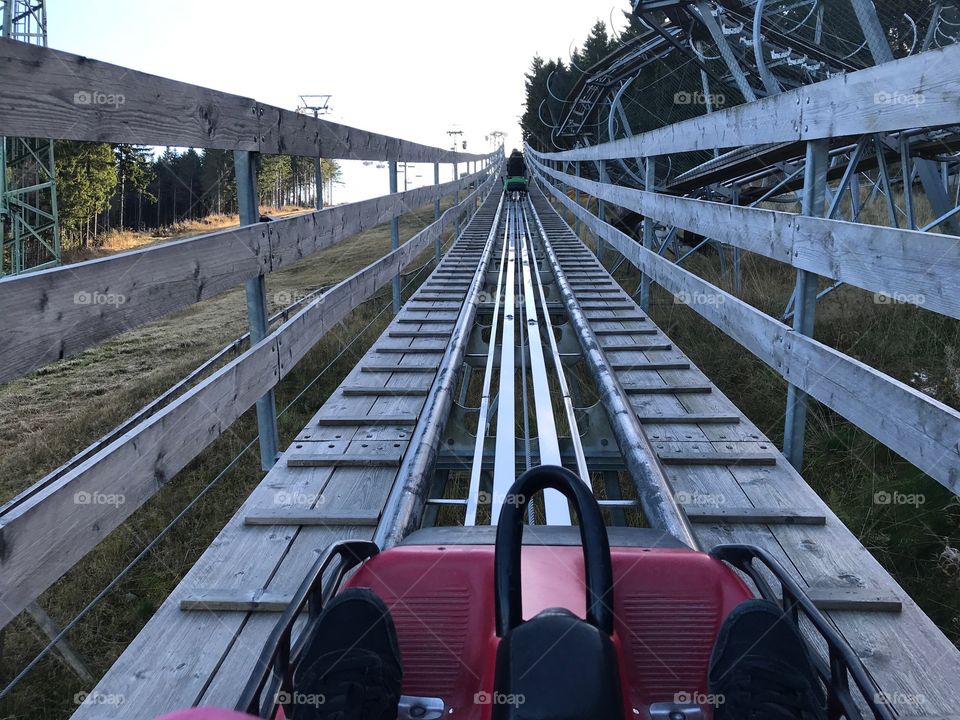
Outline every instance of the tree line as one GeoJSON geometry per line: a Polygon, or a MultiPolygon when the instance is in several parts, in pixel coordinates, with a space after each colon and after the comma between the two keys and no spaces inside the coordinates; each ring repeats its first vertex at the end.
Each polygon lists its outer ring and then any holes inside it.
{"type": "MultiPolygon", "coordinates": [[[[151,148],[135,145],[57,141],[55,155],[58,209],[63,247],[91,247],[103,232],[112,229],[152,230],[215,213],[229,214],[238,212],[232,151],[167,148],[157,155],[151,148]]],[[[315,201],[314,160],[310,158],[259,155],[258,192],[260,206],[290,206],[312,207],[315,201]]],[[[322,163],[323,181],[326,187],[340,179],[340,167],[335,161],[324,159],[322,163]]]]}

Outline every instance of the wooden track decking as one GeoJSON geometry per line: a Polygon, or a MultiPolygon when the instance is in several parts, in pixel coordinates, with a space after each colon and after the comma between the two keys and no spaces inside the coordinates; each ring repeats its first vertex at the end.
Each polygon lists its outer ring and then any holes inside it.
{"type": "Polygon", "coordinates": [[[446,340],[432,336],[441,320],[452,329],[494,220],[499,194],[491,193],[446,256],[286,451],[161,607],[94,689],[94,696],[123,697],[122,703],[81,705],[72,717],[81,720],[92,718],[149,718],[195,704],[233,707],[277,617],[262,610],[276,607],[295,590],[320,552],[337,539],[371,537],[425,398],[408,391],[430,387],[446,340]],[[456,282],[457,292],[441,303],[422,299],[435,293],[438,278],[453,270],[471,271],[456,282]],[[390,334],[422,327],[430,331],[430,337],[394,337],[390,334]],[[370,388],[364,393],[343,392],[354,387],[370,388]],[[256,612],[227,609],[242,607],[261,610],[256,612]]]}
{"type": "Polygon", "coordinates": [[[670,339],[648,318],[638,322],[641,310],[538,192],[532,195],[542,224],[578,299],[588,302],[599,294],[618,303],[617,309],[586,311],[590,322],[640,418],[678,498],[687,510],[702,549],[728,543],[748,543],[768,550],[805,588],[822,609],[840,608],[827,613],[889,699],[900,717],[960,718],[960,653],[786,460],[760,429],[748,420],[679,349],[619,350],[615,348],[670,339]],[[630,329],[641,327],[656,334],[638,334],[630,329]],[[661,363],[686,366],[667,369],[661,363]],[[611,336],[603,330],[620,330],[611,336]]]}

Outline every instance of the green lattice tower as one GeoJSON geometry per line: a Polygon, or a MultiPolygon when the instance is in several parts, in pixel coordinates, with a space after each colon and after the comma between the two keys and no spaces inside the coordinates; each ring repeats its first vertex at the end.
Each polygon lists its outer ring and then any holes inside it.
{"type": "MultiPolygon", "coordinates": [[[[2,253],[0,257],[0,277],[60,264],[60,237],[57,208],[53,140],[38,138],[8,138],[0,138],[0,221],[2,236],[2,253]]],[[[1,36],[28,43],[47,46],[46,0],[0,0],[1,36]]]]}

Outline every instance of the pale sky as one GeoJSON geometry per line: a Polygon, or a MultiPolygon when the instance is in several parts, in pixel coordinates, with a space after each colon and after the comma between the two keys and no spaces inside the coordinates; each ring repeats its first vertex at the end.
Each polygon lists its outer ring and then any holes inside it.
{"type": "MultiPolygon", "coordinates": [[[[448,129],[463,129],[469,152],[485,152],[491,147],[483,138],[495,129],[507,132],[507,151],[520,144],[519,117],[523,110],[524,75],[534,54],[567,58],[570,49],[582,43],[596,19],[623,25],[621,9],[629,8],[628,0],[489,0],[485,2],[366,0],[291,0],[272,2],[245,0],[48,0],[49,46],[150,73],[245,96],[294,110],[301,94],[331,94],[331,120],[432,145],[449,147],[448,129]]],[[[334,200],[342,203],[387,191],[386,171],[351,163],[345,169],[346,186],[336,188],[334,200]]],[[[411,185],[432,182],[432,167],[420,166],[410,171],[411,185]]]]}

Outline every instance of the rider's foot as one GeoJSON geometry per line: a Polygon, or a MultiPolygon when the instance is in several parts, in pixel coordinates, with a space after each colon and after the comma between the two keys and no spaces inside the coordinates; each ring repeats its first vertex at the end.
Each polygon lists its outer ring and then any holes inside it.
{"type": "Polygon", "coordinates": [[[305,649],[294,680],[295,691],[290,699],[293,720],[396,720],[402,681],[401,659],[395,627],[386,606],[378,596],[367,588],[351,588],[340,593],[331,600],[323,611],[315,633],[305,649]]]}
{"type": "Polygon", "coordinates": [[[749,600],[740,604],[731,612],[722,625],[711,657],[709,673],[709,691],[716,701],[714,720],[826,720],[824,692],[803,640],[794,624],[775,603],[765,600],[749,600]]]}

